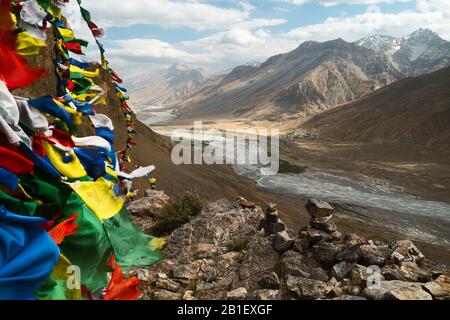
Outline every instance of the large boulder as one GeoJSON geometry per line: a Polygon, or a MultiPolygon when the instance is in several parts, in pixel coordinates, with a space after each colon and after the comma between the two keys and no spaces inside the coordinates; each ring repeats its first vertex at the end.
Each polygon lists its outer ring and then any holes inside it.
{"type": "Polygon", "coordinates": [[[325,217],[329,217],[333,215],[334,211],[333,207],[328,203],[327,202],[315,199],[310,199],[312,200],[309,200],[306,206],[307,211],[308,211],[313,219],[323,218],[325,217]]]}
{"type": "Polygon", "coordinates": [[[139,216],[148,216],[159,217],[161,212],[162,207],[168,203],[170,199],[163,191],[151,191],[151,193],[148,193],[146,197],[132,202],[128,204],[127,208],[131,214],[139,216]]]}
{"type": "Polygon", "coordinates": [[[323,269],[318,266],[313,265],[313,264],[306,260],[306,257],[294,251],[287,251],[283,256],[282,262],[284,271],[286,275],[290,276],[308,278],[326,282],[329,278],[327,274],[323,269]]]}
{"type": "Polygon", "coordinates": [[[440,284],[441,281],[437,282],[435,281],[431,281],[423,285],[423,289],[429,293],[435,298],[437,298],[450,297],[450,292],[448,287],[448,283],[446,284],[440,284]]]}
{"type": "Polygon", "coordinates": [[[288,276],[286,282],[286,286],[288,290],[297,294],[300,299],[321,299],[326,298],[329,293],[334,289],[325,282],[313,279],[304,278],[300,277],[288,276]]]}
{"type": "Polygon", "coordinates": [[[367,266],[375,265],[379,266],[383,266],[390,257],[393,251],[388,245],[382,245],[378,246],[374,244],[368,244],[360,246],[362,253],[362,263],[367,266]]]}
{"type": "Polygon", "coordinates": [[[280,257],[279,252],[273,248],[272,241],[268,238],[259,236],[255,236],[250,243],[246,252],[242,259],[242,263],[238,274],[238,278],[234,281],[234,287],[246,287],[249,291],[253,291],[259,288],[258,283],[269,274],[273,272],[276,264],[280,257]]]}
{"type": "Polygon", "coordinates": [[[384,277],[388,280],[397,280],[413,282],[427,282],[431,281],[432,277],[431,273],[419,267],[416,262],[412,261],[403,261],[400,266],[396,265],[384,266],[382,269],[382,273],[384,277]]]}
{"type": "Polygon", "coordinates": [[[353,262],[357,262],[361,259],[362,255],[362,251],[360,247],[357,245],[346,245],[342,250],[342,251],[338,253],[337,257],[338,261],[353,262]]]}
{"type": "Polygon", "coordinates": [[[407,261],[409,260],[418,262],[422,261],[425,257],[422,252],[418,249],[412,241],[408,240],[401,240],[399,241],[393,241],[390,245],[394,252],[396,252],[404,257],[407,261]]]}
{"type": "Polygon", "coordinates": [[[294,239],[291,237],[287,231],[277,232],[273,237],[273,245],[275,249],[281,253],[283,253],[289,250],[293,247],[294,243],[294,239]]]}
{"type": "Polygon", "coordinates": [[[337,278],[335,279],[340,280],[344,278],[348,275],[355,265],[355,263],[342,261],[334,266],[333,267],[331,271],[331,276],[337,278]]]}
{"type": "Polygon", "coordinates": [[[299,231],[299,239],[304,240],[308,247],[311,247],[321,241],[329,242],[333,239],[332,235],[324,231],[312,228],[309,226],[305,228],[304,228],[299,231]]]}
{"type": "Polygon", "coordinates": [[[369,268],[362,265],[355,265],[350,272],[349,277],[350,275],[350,281],[351,285],[356,286],[365,287],[370,281],[370,284],[375,281],[384,281],[385,279],[381,273],[382,272],[378,273],[376,271],[373,267],[369,268]]]}
{"type": "Polygon", "coordinates": [[[337,257],[340,251],[340,248],[338,247],[333,243],[325,242],[326,241],[321,241],[313,247],[312,250],[315,259],[322,264],[325,268],[329,268],[333,267],[336,263],[337,261],[337,257]]]}
{"type": "Polygon", "coordinates": [[[422,289],[422,285],[419,283],[407,282],[395,280],[393,281],[381,281],[378,286],[369,287],[364,289],[362,295],[369,299],[378,300],[393,300],[391,299],[400,300],[432,300],[432,296],[427,292],[422,289]]]}
{"type": "Polygon", "coordinates": [[[331,234],[337,231],[337,227],[335,223],[331,220],[325,219],[323,218],[319,219],[312,219],[310,222],[310,226],[315,229],[323,231],[331,234]]]}
{"type": "Polygon", "coordinates": [[[421,287],[414,283],[410,283],[410,285],[403,287],[397,288],[387,293],[387,295],[386,295],[388,299],[399,300],[433,300],[432,296],[427,292],[422,289],[421,287]]]}

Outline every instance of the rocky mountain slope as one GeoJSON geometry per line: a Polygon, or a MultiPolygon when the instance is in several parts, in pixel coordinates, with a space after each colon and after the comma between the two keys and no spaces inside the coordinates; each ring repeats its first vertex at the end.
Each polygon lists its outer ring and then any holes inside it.
{"type": "MultiPolygon", "coordinates": [[[[355,234],[341,234],[333,221],[333,209],[329,204],[312,199],[306,206],[311,216],[310,223],[297,234],[288,228],[278,216],[276,205],[271,204],[265,213],[259,206],[249,207],[222,199],[208,205],[201,214],[173,232],[168,239],[164,251],[165,260],[147,269],[137,269],[131,272],[144,281],[144,294],[142,299],[171,300],[202,300],[206,299],[255,300],[303,299],[362,300],[370,299],[377,300],[417,300],[448,299],[450,295],[450,280],[449,267],[427,259],[410,240],[386,242],[367,240],[355,234]]],[[[139,221],[152,221],[160,206],[148,206],[131,203],[132,212],[139,221]]]]}
{"type": "Polygon", "coordinates": [[[448,151],[450,147],[450,129],[448,125],[450,118],[450,89],[448,85],[450,77],[450,67],[432,73],[417,77],[405,79],[377,91],[370,95],[359,100],[318,115],[306,123],[304,127],[320,131],[321,137],[341,142],[367,142],[382,145],[409,145],[419,148],[437,151],[448,151]]]}
{"type": "Polygon", "coordinates": [[[399,71],[407,75],[419,75],[432,72],[450,65],[450,42],[443,39],[437,34],[428,29],[419,29],[411,34],[400,38],[383,35],[376,35],[356,41],[356,44],[376,51],[385,54],[399,71]]]}
{"type": "Polygon", "coordinates": [[[235,69],[219,84],[190,97],[187,102],[178,104],[184,111],[183,117],[202,119],[209,118],[229,118],[244,117],[249,120],[273,120],[294,117],[306,118],[313,114],[323,111],[335,106],[361,97],[373,91],[402,77],[385,56],[372,50],[339,39],[322,43],[312,41],[303,43],[296,49],[291,52],[272,57],[257,68],[250,66],[242,66],[235,69]]]}
{"type": "Polygon", "coordinates": [[[132,102],[138,106],[159,105],[172,105],[192,94],[196,92],[200,89],[217,81],[217,78],[209,75],[202,70],[192,68],[180,64],[176,64],[166,69],[146,72],[127,81],[130,91],[132,102]]]}

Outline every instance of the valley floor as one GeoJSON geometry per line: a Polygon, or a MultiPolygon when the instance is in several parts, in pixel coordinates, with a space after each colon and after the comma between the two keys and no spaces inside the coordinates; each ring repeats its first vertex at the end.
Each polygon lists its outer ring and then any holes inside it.
{"type": "MultiPolygon", "coordinates": [[[[417,242],[427,256],[450,265],[450,221],[446,218],[450,218],[450,196],[448,191],[450,187],[450,165],[423,153],[419,158],[414,150],[384,147],[381,151],[379,146],[342,145],[320,140],[316,141],[307,140],[281,141],[281,160],[289,161],[291,168],[308,168],[308,171],[334,175],[339,178],[359,181],[363,179],[373,179],[378,184],[386,184],[386,187],[402,197],[410,197],[412,208],[417,211],[431,200],[426,215],[412,215],[403,210],[395,211],[383,209],[384,198],[375,194],[371,201],[380,203],[380,207],[362,205],[354,201],[334,201],[324,193],[323,198],[333,204],[337,212],[336,221],[343,232],[355,232],[370,238],[382,240],[411,239],[417,242]],[[436,219],[428,213],[433,210],[435,204],[446,219],[436,219]],[[416,202],[419,207],[415,208],[416,202]]],[[[190,176],[200,177],[209,190],[200,190],[203,196],[212,201],[225,197],[231,199],[236,196],[241,195],[264,206],[270,202],[278,203],[282,217],[291,228],[298,230],[306,224],[307,216],[304,205],[311,196],[301,191],[295,193],[289,192],[289,188],[267,187],[262,183],[237,174],[228,166],[181,166],[176,170],[181,170],[190,176]],[[222,186],[216,190],[215,185],[222,186]]],[[[204,128],[228,129],[241,130],[245,129],[268,128],[266,123],[248,123],[237,121],[217,121],[204,122],[204,128]]],[[[158,126],[152,125],[152,129],[163,135],[170,135],[171,130],[181,128],[190,129],[194,125],[185,123],[177,126],[158,126]]],[[[287,132],[287,128],[281,128],[282,135],[287,132]]]]}

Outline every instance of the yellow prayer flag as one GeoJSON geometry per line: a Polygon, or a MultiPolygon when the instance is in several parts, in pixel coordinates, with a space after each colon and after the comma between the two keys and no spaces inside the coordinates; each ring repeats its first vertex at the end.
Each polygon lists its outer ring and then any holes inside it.
{"type": "Polygon", "coordinates": [[[115,185],[112,182],[108,181],[103,178],[99,178],[97,181],[91,182],[83,182],[79,181],[69,184],[72,188],[86,204],[97,216],[101,220],[110,219],[120,212],[124,204],[124,200],[122,198],[116,197],[113,190],[115,185]]]}
{"type": "Polygon", "coordinates": [[[50,161],[60,174],[69,178],[70,179],[77,179],[82,178],[87,176],[87,173],[76,155],[72,150],[65,152],[56,148],[50,144],[46,141],[41,141],[46,151],[48,157],[50,161]],[[67,157],[71,157],[71,161],[67,163],[63,160],[67,152],[67,157]]]}
{"type": "Polygon", "coordinates": [[[40,40],[34,37],[33,37],[26,32],[22,32],[17,35],[17,51],[20,55],[27,56],[35,56],[40,54],[40,52],[41,48],[46,46],[46,44],[40,40]]]}
{"type": "Polygon", "coordinates": [[[99,75],[99,69],[95,69],[97,70],[94,72],[90,72],[78,67],[74,65],[71,65],[70,68],[70,72],[77,73],[79,73],[89,78],[98,77],[99,75]]]}
{"type": "Polygon", "coordinates": [[[63,38],[68,39],[73,39],[76,37],[71,29],[61,28],[59,27],[57,28],[60,33],[63,37],[63,38]]]}

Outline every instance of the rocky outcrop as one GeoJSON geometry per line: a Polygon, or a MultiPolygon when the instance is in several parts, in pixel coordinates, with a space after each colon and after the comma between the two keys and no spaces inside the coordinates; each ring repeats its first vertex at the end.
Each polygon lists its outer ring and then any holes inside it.
{"type": "Polygon", "coordinates": [[[136,225],[140,227],[144,232],[149,232],[154,225],[156,220],[160,217],[162,207],[168,203],[170,199],[163,191],[147,190],[145,193],[145,197],[127,204],[127,208],[130,213],[133,220],[136,225]]]}
{"type": "MultiPolygon", "coordinates": [[[[144,283],[144,299],[229,299],[233,300],[250,299],[257,300],[308,299],[359,300],[370,299],[425,300],[450,298],[450,269],[426,259],[419,249],[410,240],[386,242],[367,240],[355,234],[341,234],[333,221],[333,208],[327,203],[312,199],[306,206],[311,215],[311,222],[299,231],[298,235],[288,228],[280,218],[275,204],[271,204],[265,212],[258,206],[242,206],[242,199],[238,198],[236,203],[221,200],[207,206],[200,215],[172,233],[163,252],[165,259],[160,263],[148,269],[134,271],[144,283]]],[[[129,206],[138,206],[134,202],[129,206]]]]}

